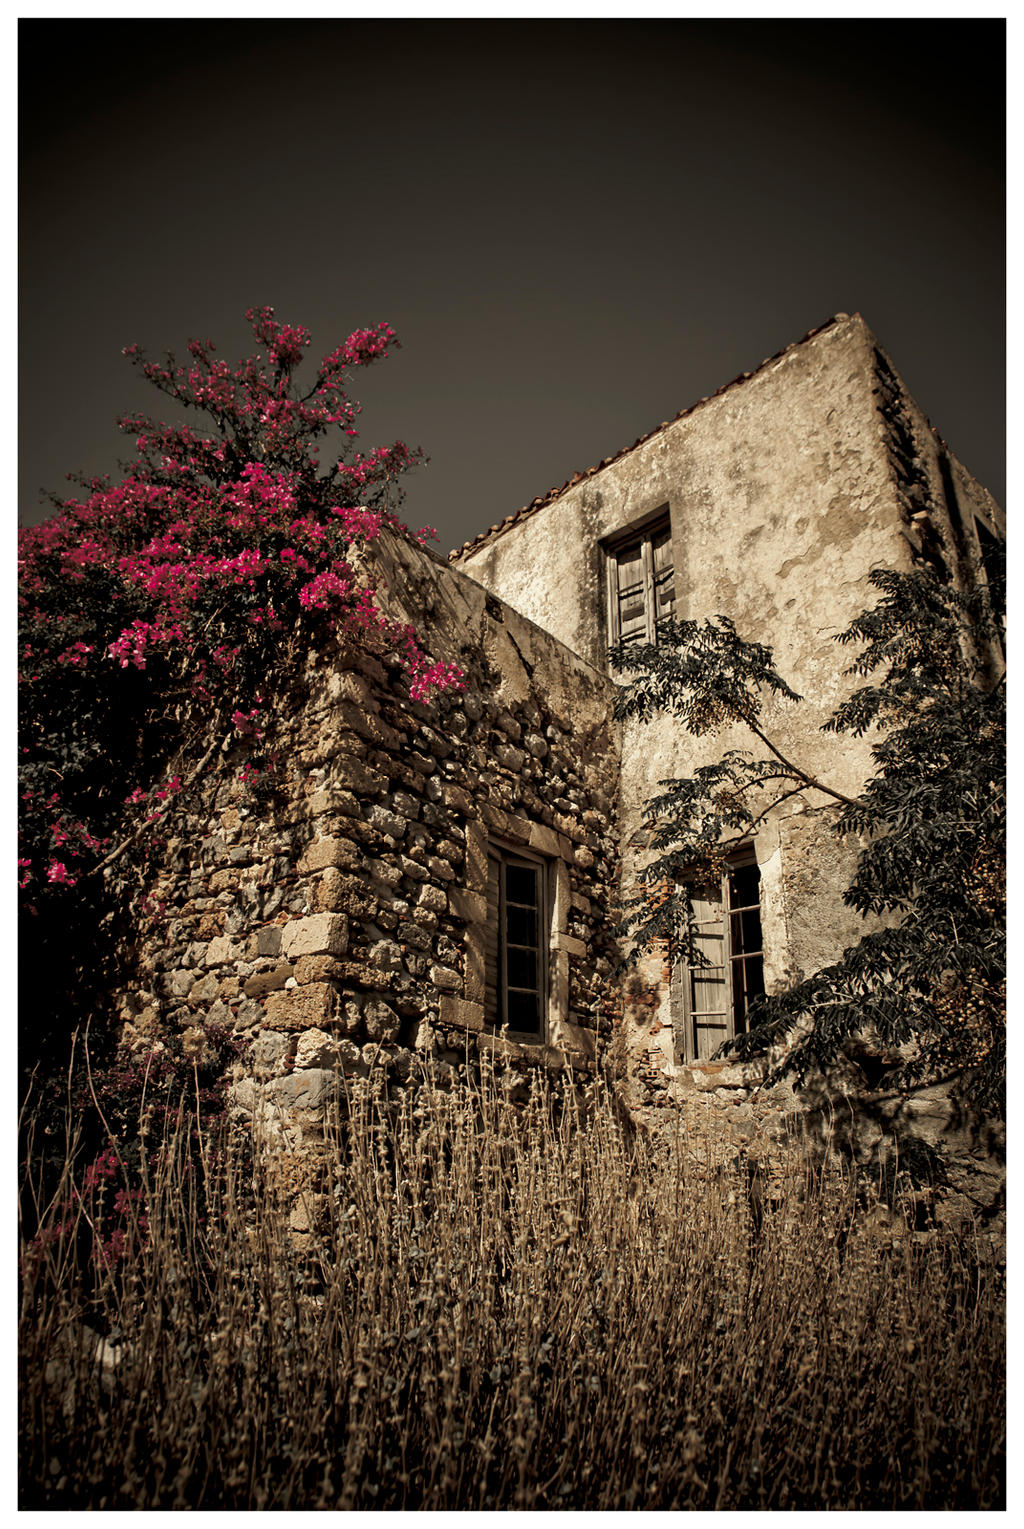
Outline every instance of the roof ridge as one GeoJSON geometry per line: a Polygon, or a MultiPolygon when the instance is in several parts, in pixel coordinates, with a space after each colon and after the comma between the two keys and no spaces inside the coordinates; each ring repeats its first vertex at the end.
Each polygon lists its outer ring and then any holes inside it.
{"type": "Polygon", "coordinates": [[[634,443],[603,459],[597,464],[574,474],[559,487],[553,487],[506,517],[501,521],[448,553],[448,561],[455,562],[470,551],[557,500],[561,495],[620,459],[713,399],[751,379],[780,358],[816,337],[836,323],[847,321],[852,315],[837,313],[820,325],[807,331],[800,339],[787,345],[773,355],[765,358],[754,370],[742,372],[709,395],[704,396],[637,439],[634,443]]]}

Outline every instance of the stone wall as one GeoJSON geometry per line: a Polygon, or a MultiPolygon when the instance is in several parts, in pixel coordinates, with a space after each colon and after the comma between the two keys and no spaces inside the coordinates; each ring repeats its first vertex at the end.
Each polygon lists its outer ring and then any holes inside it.
{"type": "MultiPolygon", "coordinates": [[[[412,701],[400,659],[339,640],[298,655],[290,670],[268,680],[276,770],[253,788],[239,779],[246,749],[225,744],[214,772],[178,812],[172,838],[147,883],[135,939],[124,950],[120,1019],[140,1042],[177,1031],[198,1052],[212,1024],[228,1027],[247,1044],[234,1089],[235,1107],[305,1151],[349,1080],[379,1068],[394,1091],[497,1053],[520,1078],[539,1065],[588,1073],[607,1057],[629,1064],[634,1104],[700,1099],[741,1142],[786,1134],[814,1102],[759,1090],[759,1067],[684,1067],[667,952],[654,950],[625,981],[615,973],[618,902],[642,852],[641,807],[659,783],[752,742],[737,730],[694,740],[666,716],[644,726],[614,721],[615,680],[607,673],[603,539],[668,506],[680,616],[732,615],[743,636],[769,643],[804,703],[767,707],[766,729],[792,757],[841,790],[855,794],[869,769],[868,742],[823,736],[819,727],[848,689],[845,653],[829,640],[869,603],[868,570],[947,552],[955,578],[973,577],[977,520],[1001,534],[1002,514],[935,436],[859,317],[837,321],[678,420],[451,564],[391,531],[363,551],[360,575],[382,594],[389,614],[414,626],[431,657],[462,667],[467,688],[426,705],[412,701]],[[489,1005],[488,848],[538,857],[547,890],[545,1030],[533,1043],[498,1033],[489,1005]]],[[[776,990],[834,959],[865,927],[841,902],[859,847],[831,832],[831,807],[796,800],[767,817],[756,838],[767,986],[776,990]]],[[[960,1137],[947,1092],[867,1108],[887,1132],[960,1137]]],[[[851,1075],[829,1079],[820,1109],[829,1122],[865,1081],[851,1062],[851,1075]]],[[[981,1150],[965,1136],[962,1157],[981,1150]]]]}
{"type": "Polygon", "coordinates": [[[126,959],[122,1015],[129,1037],[147,1038],[177,1030],[197,1049],[209,1024],[227,1025],[250,1042],[234,1092],[236,1107],[309,1138],[347,1078],[383,1066],[391,1088],[407,1087],[428,1067],[439,1077],[485,1047],[524,1067],[543,1063],[591,1070],[616,1021],[617,990],[611,979],[617,863],[614,829],[620,749],[610,680],[467,578],[403,536],[388,532],[365,550],[360,571],[394,617],[412,621],[432,658],[458,663],[466,674],[466,690],[425,705],[408,699],[408,678],[394,654],[372,655],[342,640],[304,656],[289,679],[276,682],[271,747],[278,766],[255,791],[238,779],[245,750],[228,750],[198,796],[182,809],[166,851],[145,892],[150,913],[126,959]],[[549,885],[549,1016],[538,1044],[515,1044],[495,1032],[484,1006],[487,845],[493,839],[540,855],[549,885]]]}

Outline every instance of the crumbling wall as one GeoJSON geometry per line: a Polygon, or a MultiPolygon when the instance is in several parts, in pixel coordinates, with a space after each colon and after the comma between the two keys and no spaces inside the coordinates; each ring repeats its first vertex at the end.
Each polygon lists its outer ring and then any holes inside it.
{"type": "Polygon", "coordinates": [[[120,1009],[129,1036],[145,1042],[175,1029],[198,1049],[210,1024],[230,1027],[250,1042],[233,1092],[237,1109],[287,1129],[296,1144],[317,1136],[325,1112],[349,1079],[383,1067],[391,1089],[412,1086],[428,1067],[438,1077],[487,1047],[516,1064],[593,1069],[616,1016],[617,992],[611,978],[617,859],[614,821],[620,751],[609,679],[408,538],[388,532],[366,550],[361,569],[393,617],[411,620],[432,657],[462,666],[467,688],[427,704],[409,700],[407,677],[396,654],[372,655],[344,639],[306,655],[293,676],[274,690],[271,748],[278,764],[255,788],[239,779],[243,750],[227,751],[197,797],[184,806],[146,892],[146,908],[120,1009]],[[515,1045],[494,1032],[483,1006],[486,852],[491,835],[544,856],[552,884],[549,1021],[542,1043],[515,1045]]]}

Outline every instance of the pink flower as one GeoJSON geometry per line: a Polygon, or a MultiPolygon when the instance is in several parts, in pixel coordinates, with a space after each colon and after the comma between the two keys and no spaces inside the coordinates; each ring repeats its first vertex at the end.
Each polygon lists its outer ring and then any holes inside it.
{"type": "Polygon", "coordinates": [[[47,872],[47,878],[49,882],[69,886],[75,885],[77,879],[69,873],[63,862],[57,861],[52,861],[47,872]]]}
{"type": "Polygon", "coordinates": [[[351,583],[349,579],[340,576],[332,570],[324,570],[299,591],[299,602],[305,608],[329,609],[332,604],[347,600],[351,592],[351,583]]]}
{"type": "Polygon", "coordinates": [[[260,729],[255,725],[259,714],[258,706],[245,713],[236,709],[232,716],[232,721],[239,734],[243,736],[251,735],[257,738],[262,736],[260,729]]]}

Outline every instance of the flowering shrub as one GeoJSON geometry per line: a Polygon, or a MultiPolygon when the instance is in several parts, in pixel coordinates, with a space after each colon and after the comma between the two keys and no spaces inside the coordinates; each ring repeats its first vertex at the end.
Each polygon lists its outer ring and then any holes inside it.
{"type": "Polygon", "coordinates": [[[324,358],[303,390],[294,378],[311,340],[305,328],[279,323],[269,307],[247,312],[259,350],[234,367],[218,356],[211,340],[190,341],[186,363],[150,361],[137,345],[124,352],[154,387],[200,422],[161,423],[142,415],[124,416],[118,425],[134,438],[135,456],[122,479],[78,479],[80,496],[55,500],[57,514],[20,535],[20,671],[23,717],[20,751],[23,830],[18,879],[33,911],[95,870],[116,840],[159,818],[189,781],[190,748],[211,721],[235,741],[262,737],[259,686],[299,627],[310,640],[338,627],[402,651],[414,700],[462,683],[457,668],[429,661],[409,628],[392,626],[347,559],[352,543],[376,538],[385,525],[396,526],[397,478],[423,458],[400,441],[362,453],[354,445],[360,408],[347,393],[349,372],[386,356],[397,341],[388,324],[356,331],[324,358]],[[318,441],[340,431],[340,441],[321,466],[318,441]]]}

